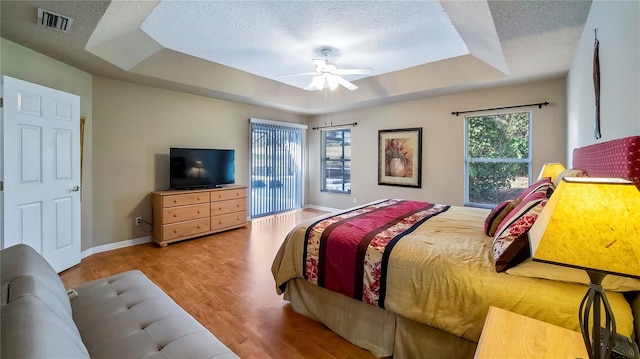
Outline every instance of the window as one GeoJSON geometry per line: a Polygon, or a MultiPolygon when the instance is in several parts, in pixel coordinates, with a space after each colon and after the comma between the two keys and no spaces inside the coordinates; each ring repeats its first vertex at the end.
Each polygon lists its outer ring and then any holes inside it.
{"type": "Polygon", "coordinates": [[[465,118],[465,205],[484,207],[491,207],[507,199],[516,197],[521,191],[529,186],[531,170],[530,132],[531,126],[531,112],[518,112],[465,118]]]}
{"type": "Polygon", "coordinates": [[[350,158],[351,142],[350,129],[337,129],[331,130],[323,131],[322,142],[322,191],[340,193],[351,193],[350,180],[350,158]]]}
{"type": "Polygon", "coordinates": [[[251,119],[251,156],[250,161],[251,181],[250,185],[251,217],[254,218],[302,208],[303,196],[303,155],[305,131],[306,125],[293,124],[257,119],[251,119]]]}

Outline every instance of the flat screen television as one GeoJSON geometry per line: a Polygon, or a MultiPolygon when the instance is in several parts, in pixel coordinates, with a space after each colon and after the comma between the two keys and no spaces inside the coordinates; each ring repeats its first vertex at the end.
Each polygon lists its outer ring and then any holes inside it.
{"type": "Polygon", "coordinates": [[[235,183],[235,171],[234,150],[228,149],[173,148],[170,148],[170,189],[200,189],[220,187],[224,185],[235,183]]]}

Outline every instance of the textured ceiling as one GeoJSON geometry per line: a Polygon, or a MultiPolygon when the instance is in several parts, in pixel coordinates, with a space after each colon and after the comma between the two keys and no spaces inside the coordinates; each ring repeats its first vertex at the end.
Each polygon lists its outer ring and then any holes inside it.
{"type": "Polygon", "coordinates": [[[568,70],[575,45],[580,35],[591,5],[591,1],[359,1],[172,1],[3,1],[1,5],[1,35],[5,38],[93,74],[222,99],[269,106],[295,112],[313,114],[414,99],[460,91],[564,75],[568,70]],[[308,92],[299,88],[308,85],[310,78],[278,78],[280,74],[313,71],[312,59],[321,57],[318,50],[325,47],[334,49],[331,58],[341,68],[373,67],[374,73],[365,78],[347,77],[360,87],[356,92],[339,88],[333,92],[330,104],[322,92],[308,92]],[[74,18],[74,23],[68,34],[35,25],[38,6],[74,18]]]}
{"type": "MultiPolygon", "coordinates": [[[[348,75],[348,79],[353,80],[400,70],[430,62],[468,54],[467,47],[438,1],[421,1],[401,2],[379,1],[370,2],[356,1],[343,2],[295,1],[261,2],[223,1],[201,2],[180,2],[163,0],[142,23],[141,29],[163,47],[205,59],[277,81],[304,88],[312,77],[278,77],[283,74],[304,73],[313,70],[312,58],[323,58],[320,50],[324,48],[333,49],[329,58],[341,68],[374,68],[372,75],[348,75]]],[[[486,16],[486,22],[491,23],[491,16],[486,16]]]]}

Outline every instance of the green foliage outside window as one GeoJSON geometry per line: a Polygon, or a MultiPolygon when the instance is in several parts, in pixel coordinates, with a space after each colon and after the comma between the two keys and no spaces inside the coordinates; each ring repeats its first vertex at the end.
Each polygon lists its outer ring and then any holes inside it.
{"type": "Polygon", "coordinates": [[[487,116],[471,117],[467,118],[467,143],[468,203],[490,205],[494,205],[506,199],[513,197],[529,184],[529,168],[530,162],[529,145],[530,139],[529,112],[521,112],[487,116]]]}

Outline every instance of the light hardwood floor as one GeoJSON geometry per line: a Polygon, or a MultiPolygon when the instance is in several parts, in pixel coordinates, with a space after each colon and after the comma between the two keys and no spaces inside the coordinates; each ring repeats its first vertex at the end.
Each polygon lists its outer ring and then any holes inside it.
{"type": "Polygon", "coordinates": [[[297,223],[323,213],[311,210],[304,210],[262,218],[252,221],[248,227],[176,243],[160,248],[153,243],[149,243],[91,255],[76,266],[60,274],[67,288],[89,281],[132,269],[139,269],[157,284],[219,339],[242,358],[375,358],[372,354],[353,345],[332,332],[323,325],[294,312],[287,301],[276,294],[274,280],[271,273],[272,261],[285,236],[297,223]]]}

